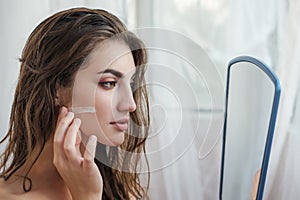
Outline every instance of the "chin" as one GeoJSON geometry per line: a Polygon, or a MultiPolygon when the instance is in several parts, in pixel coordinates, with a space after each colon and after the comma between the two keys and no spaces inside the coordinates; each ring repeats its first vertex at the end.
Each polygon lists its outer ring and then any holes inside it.
{"type": "Polygon", "coordinates": [[[123,143],[125,139],[125,134],[124,132],[120,132],[118,133],[114,133],[113,136],[108,137],[104,140],[106,141],[99,140],[98,138],[98,142],[105,145],[110,146],[120,146],[122,143],[123,145],[123,143]]]}

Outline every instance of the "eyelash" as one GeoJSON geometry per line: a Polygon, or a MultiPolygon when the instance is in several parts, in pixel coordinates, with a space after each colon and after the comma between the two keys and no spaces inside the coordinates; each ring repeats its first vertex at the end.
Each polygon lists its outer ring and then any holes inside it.
{"type": "Polygon", "coordinates": [[[117,81],[106,81],[102,82],[99,82],[99,85],[105,89],[111,89],[115,87],[117,83],[117,81]],[[109,83],[109,87],[108,85],[109,83]]]}
{"type": "MultiPolygon", "coordinates": [[[[112,89],[116,86],[117,82],[118,81],[105,81],[97,83],[103,88],[108,90],[111,89],[112,89]],[[109,87],[108,85],[109,83],[109,87]]],[[[130,83],[130,86],[132,91],[132,93],[135,88],[135,81],[132,80],[130,83]]]]}

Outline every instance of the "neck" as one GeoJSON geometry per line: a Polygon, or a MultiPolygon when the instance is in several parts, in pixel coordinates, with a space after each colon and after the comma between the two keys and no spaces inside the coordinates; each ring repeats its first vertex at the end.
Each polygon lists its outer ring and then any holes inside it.
{"type": "MultiPolygon", "coordinates": [[[[32,179],[38,179],[35,181],[42,182],[43,182],[42,178],[48,180],[45,182],[54,181],[61,181],[61,177],[53,163],[53,140],[51,137],[46,143],[39,157],[36,161],[31,170],[30,169],[29,177],[32,177],[32,179]]],[[[36,148],[36,152],[33,153],[33,158],[29,160],[33,161],[38,155],[40,148],[36,148]]]]}
{"type": "Polygon", "coordinates": [[[16,171],[8,181],[8,183],[12,183],[13,189],[15,193],[24,193],[23,188],[23,178],[29,170],[30,170],[27,176],[29,179],[25,182],[27,187],[29,185],[30,179],[32,183],[31,187],[31,191],[40,190],[58,190],[62,192],[68,192],[65,184],[53,163],[53,138],[49,138],[44,147],[41,153],[39,154],[41,147],[35,147],[33,151],[29,157],[27,161],[20,169],[16,171]],[[33,163],[38,155],[37,161],[33,164],[33,163]]]}

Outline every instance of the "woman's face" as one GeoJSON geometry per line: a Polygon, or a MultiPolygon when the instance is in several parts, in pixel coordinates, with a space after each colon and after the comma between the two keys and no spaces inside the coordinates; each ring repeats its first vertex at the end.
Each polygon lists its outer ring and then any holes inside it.
{"type": "Polygon", "coordinates": [[[129,117],[129,113],[135,111],[136,107],[132,92],[131,85],[136,69],[131,51],[127,45],[119,41],[110,41],[108,42],[102,43],[95,48],[88,57],[82,68],[78,72],[75,79],[72,98],[72,108],[74,111],[76,117],[80,118],[82,122],[80,129],[83,134],[88,136],[92,135],[96,135],[100,143],[107,145],[114,146],[122,144],[124,140],[124,134],[128,127],[129,117]]]}

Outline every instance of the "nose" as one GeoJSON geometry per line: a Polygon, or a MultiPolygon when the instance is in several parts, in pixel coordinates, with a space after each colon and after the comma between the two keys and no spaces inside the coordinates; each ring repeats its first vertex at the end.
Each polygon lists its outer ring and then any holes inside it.
{"type": "Polygon", "coordinates": [[[136,109],[136,105],[131,88],[129,87],[125,88],[120,94],[117,107],[119,111],[124,112],[124,111],[129,112],[134,112],[136,109]]]}
{"type": "Polygon", "coordinates": [[[136,109],[136,104],[134,99],[132,93],[131,94],[128,103],[128,111],[130,112],[134,112],[136,109]]]}

